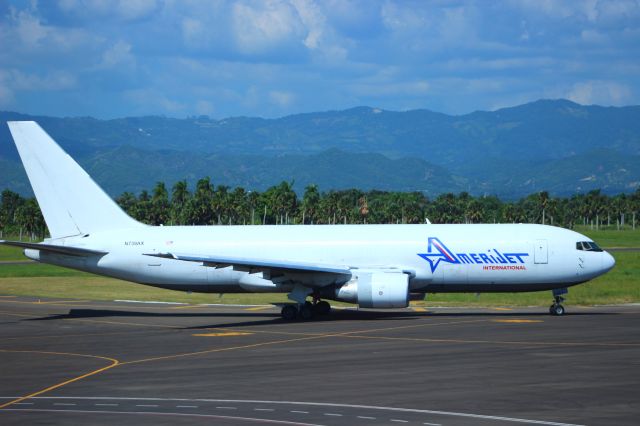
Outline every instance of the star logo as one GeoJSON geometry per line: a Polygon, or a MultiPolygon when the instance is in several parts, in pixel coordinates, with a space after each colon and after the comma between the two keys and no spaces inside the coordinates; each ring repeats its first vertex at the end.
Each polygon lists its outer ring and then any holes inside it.
{"type": "Polygon", "coordinates": [[[460,260],[436,237],[428,237],[428,244],[427,253],[418,253],[419,256],[429,262],[432,273],[434,273],[440,262],[444,262],[454,264],[459,264],[460,260]]]}

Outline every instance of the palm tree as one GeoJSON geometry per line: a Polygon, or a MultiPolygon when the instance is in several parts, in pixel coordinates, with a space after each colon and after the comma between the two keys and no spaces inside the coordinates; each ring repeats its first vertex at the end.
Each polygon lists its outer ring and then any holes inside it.
{"type": "Polygon", "coordinates": [[[15,217],[17,208],[25,202],[25,201],[19,194],[7,189],[3,191],[0,200],[0,239],[4,231],[8,232],[15,232],[15,228],[16,222],[15,217]]]}
{"type": "Polygon", "coordinates": [[[308,222],[312,224],[317,223],[317,218],[318,210],[320,206],[321,196],[318,189],[318,185],[312,184],[314,185],[308,185],[305,189],[302,202],[302,215],[301,222],[304,224],[308,222]]]}
{"type": "Polygon", "coordinates": [[[137,205],[137,200],[134,194],[130,192],[125,192],[119,196],[116,200],[116,202],[128,215],[132,217],[136,217],[137,205]]]}
{"type": "Polygon", "coordinates": [[[192,206],[190,202],[191,197],[186,180],[182,180],[175,183],[172,189],[172,192],[170,214],[171,222],[175,224],[180,224],[180,225],[188,223],[186,219],[189,217],[188,209],[192,206]]]}
{"type": "Polygon", "coordinates": [[[214,220],[213,199],[214,190],[209,177],[199,179],[196,185],[196,189],[192,201],[192,206],[187,210],[190,214],[189,223],[201,225],[212,224],[214,220]]]}
{"type": "Polygon", "coordinates": [[[170,217],[168,193],[166,188],[164,182],[157,182],[154,188],[150,203],[150,222],[154,225],[159,225],[167,223],[170,217]]]}

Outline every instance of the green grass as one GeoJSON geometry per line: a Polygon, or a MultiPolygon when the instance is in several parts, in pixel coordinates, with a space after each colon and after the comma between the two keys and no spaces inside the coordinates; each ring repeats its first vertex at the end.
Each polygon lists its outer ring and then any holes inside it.
{"type": "Polygon", "coordinates": [[[95,275],[87,273],[51,265],[32,262],[32,263],[0,265],[0,278],[19,277],[90,277],[95,275]]]}
{"type": "Polygon", "coordinates": [[[602,227],[598,230],[591,230],[590,227],[578,226],[574,230],[591,238],[598,243],[601,247],[607,248],[618,247],[640,247],[640,226],[633,230],[630,228],[626,228],[623,230],[616,230],[615,226],[610,227],[603,229],[602,227]]]}
{"type": "Polygon", "coordinates": [[[15,247],[8,246],[4,245],[0,245],[0,261],[9,261],[20,260],[24,260],[27,258],[23,254],[22,249],[15,247]]]}
{"type": "Polygon", "coordinates": [[[89,276],[49,277],[12,277],[0,278],[0,295],[89,300],[131,300],[176,302],[197,304],[208,303],[251,304],[263,304],[283,302],[287,299],[285,294],[227,294],[223,295],[180,292],[160,289],[109,278],[87,275],[89,276]]]}

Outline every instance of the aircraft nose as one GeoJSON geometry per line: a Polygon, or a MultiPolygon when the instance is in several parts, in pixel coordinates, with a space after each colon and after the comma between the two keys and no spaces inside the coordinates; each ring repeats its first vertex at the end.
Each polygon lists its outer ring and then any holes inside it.
{"type": "Polygon", "coordinates": [[[613,256],[607,252],[606,251],[602,253],[603,255],[601,259],[601,265],[604,271],[608,271],[613,268],[615,264],[615,260],[613,256]]]}

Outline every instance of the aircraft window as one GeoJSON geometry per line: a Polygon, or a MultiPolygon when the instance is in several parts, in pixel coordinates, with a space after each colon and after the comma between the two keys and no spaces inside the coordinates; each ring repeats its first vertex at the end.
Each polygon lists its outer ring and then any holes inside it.
{"type": "Polygon", "coordinates": [[[595,242],[591,242],[589,243],[591,247],[591,251],[601,252],[603,251],[595,242]]]}
{"type": "Polygon", "coordinates": [[[597,244],[593,242],[584,241],[582,242],[577,242],[576,245],[576,250],[587,251],[601,252],[603,251],[597,244]]]}

